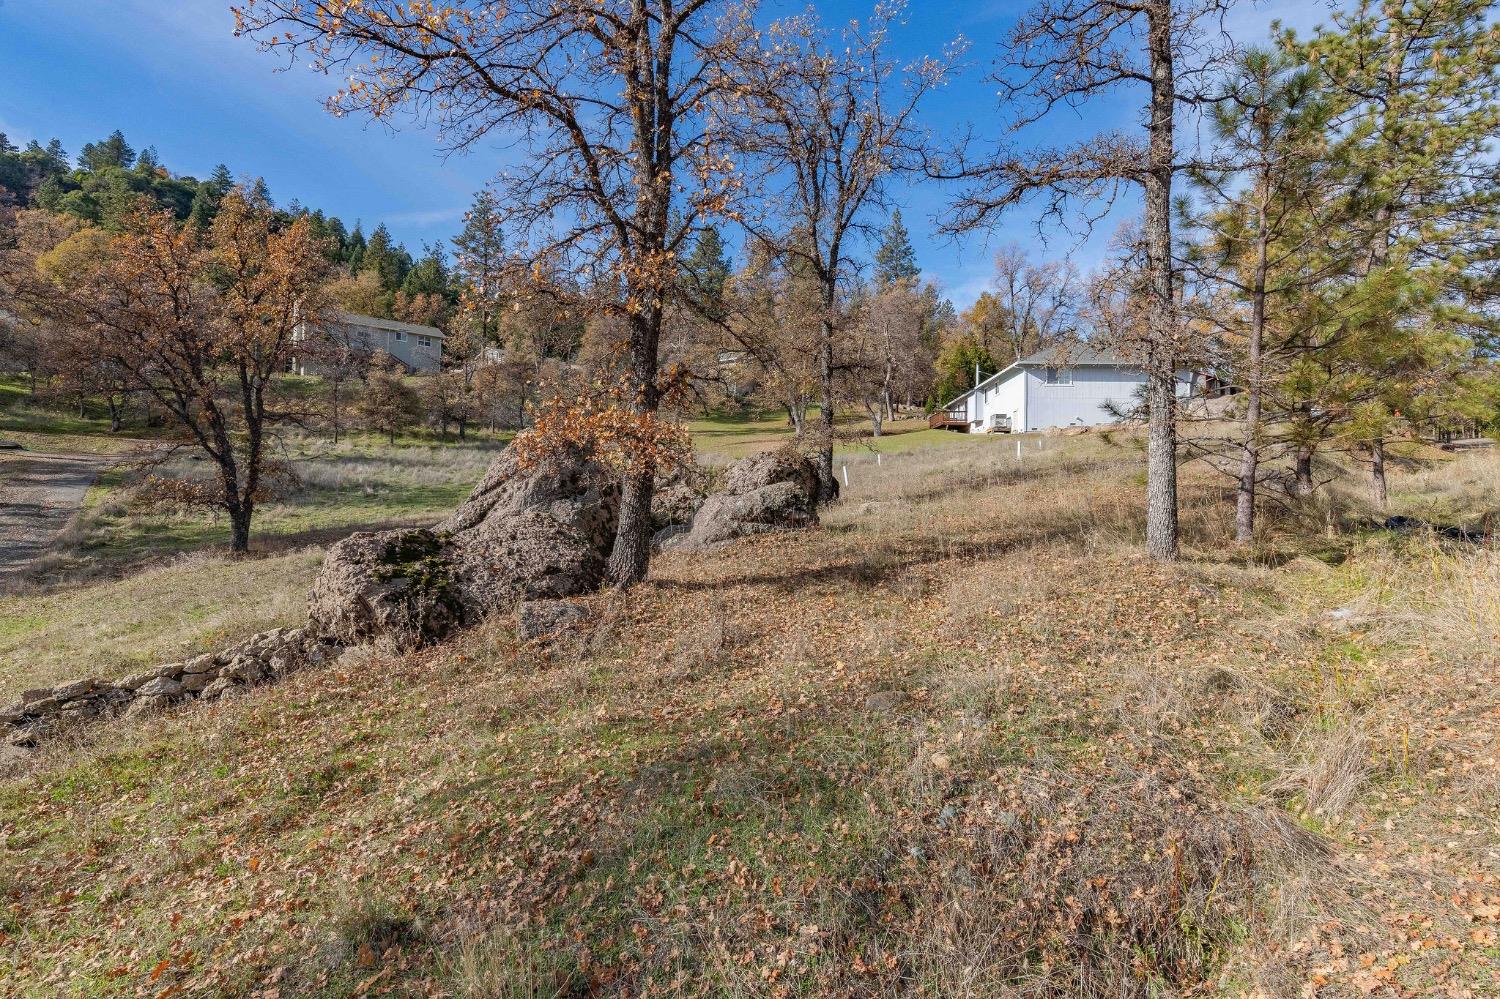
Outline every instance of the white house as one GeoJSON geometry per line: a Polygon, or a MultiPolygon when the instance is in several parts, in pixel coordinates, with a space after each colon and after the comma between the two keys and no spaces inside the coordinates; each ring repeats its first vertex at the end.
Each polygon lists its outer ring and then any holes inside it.
{"type": "MultiPolygon", "coordinates": [[[[335,343],[346,344],[356,351],[371,354],[383,352],[399,360],[412,372],[427,373],[440,371],[443,345],[447,335],[434,327],[338,311],[323,328],[312,331],[300,326],[294,336],[298,342],[307,342],[316,336],[335,343]]],[[[308,351],[292,359],[292,370],[299,374],[316,374],[319,369],[316,351],[308,351]]]]}
{"type": "MultiPolygon", "coordinates": [[[[1107,424],[1122,419],[1117,413],[1132,411],[1139,403],[1147,375],[1140,365],[1086,346],[1053,348],[1033,354],[982,380],[975,387],[945,404],[931,415],[930,426],[969,432],[1020,432],[1056,427],[1107,424]]],[[[1180,399],[1191,396],[1200,377],[1187,370],[1177,372],[1177,392],[1180,399]]]]}

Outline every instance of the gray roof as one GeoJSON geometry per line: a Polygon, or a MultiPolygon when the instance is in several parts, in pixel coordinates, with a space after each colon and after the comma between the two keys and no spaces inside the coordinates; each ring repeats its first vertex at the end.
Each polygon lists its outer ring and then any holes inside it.
{"type": "Polygon", "coordinates": [[[1032,366],[1136,366],[1135,363],[1116,353],[1097,349],[1087,344],[1074,344],[1049,347],[1020,360],[1018,364],[1032,366]]]}
{"type": "Polygon", "coordinates": [[[404,332],[413,335],[421,335],[445,339],[447,334],[435,327],[339,311],[335,314],[338,322],[347,325],[404,332]]]}

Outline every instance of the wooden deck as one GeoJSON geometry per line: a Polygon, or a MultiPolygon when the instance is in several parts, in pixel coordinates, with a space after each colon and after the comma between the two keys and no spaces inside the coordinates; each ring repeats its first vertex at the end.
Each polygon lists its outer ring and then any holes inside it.
{"type": "Polygon", "coordinates": [[[955,409],[953,410],[935,410],[929,417],[929,429],[947,429],[965,433],[970,429],[966,409],[955,409]]]}

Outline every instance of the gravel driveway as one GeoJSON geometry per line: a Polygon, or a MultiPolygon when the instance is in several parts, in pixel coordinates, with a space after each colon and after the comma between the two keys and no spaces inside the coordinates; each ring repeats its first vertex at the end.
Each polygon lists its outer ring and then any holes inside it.
{"type": "Polygon", "coordinates": [[[106,458],[82,455],[63,456],[23,453],[0,453],[0,581],[10,578],[46,552],[53,541],[80,507],[88,489],[107,462],[106,458]]]}

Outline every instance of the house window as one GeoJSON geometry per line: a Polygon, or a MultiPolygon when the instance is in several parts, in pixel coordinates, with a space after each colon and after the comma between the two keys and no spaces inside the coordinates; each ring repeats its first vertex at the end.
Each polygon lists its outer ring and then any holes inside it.
{"type": "Polygon", "coordinates": [[[423,347],[431,347],[433,343],[431,336],[418,335],[417,340],[418,344],[423,347]]]}
{"type": "Polygon", "coordinates": [[[1072,384],[1071,372],[1068,368],[1046,367],[1045,380],[1047,385],[1067,386],[1072,384]]]}
{"type": "Polygon", "coordinates": [[[394,334],[395,341],[399,342],[404,341],[405,337],[404,332],[400,331],[396,331],[394,334]]]}

